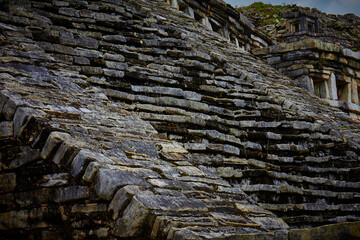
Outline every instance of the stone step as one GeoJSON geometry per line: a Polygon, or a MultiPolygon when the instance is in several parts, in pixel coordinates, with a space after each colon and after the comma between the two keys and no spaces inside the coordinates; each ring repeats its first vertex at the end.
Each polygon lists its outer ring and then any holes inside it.
{"type": "Polygon", "coordinates": [[[345,174],[356,173],[360,170],[358,167],[348,168],[343,168],[325,167],[321,167],[301,166],[286,166],[288,167],[283,166],[282,169],[286,171],[290,171],[290,170],[299,172],[305,174],[324,174],[326,175],[327,173],[332,174],[338,175],[345,174]]]}
{"type": "Polygon", "coordinates": [[[249,139],[259,140],[261,139],[272,140],[272,142],[277,141],[278,141],[282,140],[282,136],[283,135],[272,132],[248,132],[247,135],[249,139]]]}
{"type": "Polygon", "coordinates": [[[269,151],[280,152],[293,152],[297,154],[309,154],[310,152],[309,148],[306,143],[300,145],[298,144],[280,143],[278,144],[270,145],[268,148],[269,151]]]}
{"type": "Polygon", "coordinates": [[[185,143],[184,145],[185,149],[189,150],[191,152],[210,152],[226,154],[235,155],[235,156],[240,154],[240,149],[231,145],[225,144],[218,144],[206,143],[208,144],[202,143],[185,143]]]}
{"type": "Polygon", "coordinates": [[[262,116],[261,111],[257,110],[246,110],[243,109],[239,110],[234,110],[234,117],[236,120],[249,119],[260,118],[262,116]]]}
{"type": "Polygon", "coordinates": [[[329,131],[330,131],[330,129],[329,127],[325,127],[317,123],[313,123],[304,121],[293,121],[289,122],[283,122],[281,126],[283,128],[291,128],[296,130],[300,130],[310,132],[320,132],[325,133],[329,131]]]}
{"type": "Polygon", "coordinates": [[[164,238],[168,236],[170,231],[174,228],[179,228],[179,229],[191,226],[206,227],[217,226],[217,223],[213,221],[214,220],[208,217],[187,217],[157,216],[154,221],[154,222],[150,236],[151,239],[156,239],[160,237],[164,237],[164,238]]]}
{"type": "MultiPolygon", "coordinates": [[[[261,184],[256,184],[240,185],[243,191],[248,192],[254,192],[261,191],[255,194],[261,194],[261,192],[272,192],[278,194],[287,194],[285,195],[294,194],[300,194],[305,197],[309,196],[313,199],[316,198],[320,199],[325,198],[330,201],[342,202],[343,201],[353,201],[353,199],[358,199],[357,189],[353,189],[352,188],[353,192],[343,192],[345,191],[338,192],[326,190],[314,190],[301,187],[294,186],[285,181],[280,181],[275,179],[271,180],[270,178],[265,181],[277,183],[279,185],[261,184]]],[[[249,176],[249,172],[242,172],[244,180],[249,177],[255,179],[261,178],[261,175],[257,175],[251,174],[249,176]]]]}
{"type": "Polygon", "coordinates": [[[283,217],[284,221],[290,225],[300,226],[303,225],[305,226],[309,224],[315,224],[315,225],[319,224],[324,225],[324,224],[339,223],[351,222],[360,220],[360,217],[353,215],[348,215],[336,216],[336,214],[330,215],[329,217],[325,217],[322,215],[312,216],[304,215],[288,217],[283,217]]]}
{"type": "Polygon", "coordinates": [[[260,203],[259,205],[263,208],[269,210],[269,211],[284,212],[301,212],[305,211],[309,212],[310,215],[312,211],[313,212],[332,211],[351,212],[358,212],[359,210],[360,205],[359,203],[351,204],[347,204],[329,205],[325,203],[321,204],[313,203],[289,204],[291,203],[285,204],[278,204],[260,203]]]}
{"type": "Polygon", "coordinates": [[[206,122],[200,119],[187,116],[177,115],[166,115],[160,114],[146,113],[142,112],[138,114],[141,118],[141,119],[146,120],[155,121],[159,122],[160,121],[172,123],[185,123],[191,125],[196,125],[200,127],[204,127],[206,124],[206,122]]]}
{"type": "Polygon", "coordinates": [[[242,120],[244,121],[239,121],[239,127],[242,128],[247,128],[264,129],[269,129],[273,128],[276,129],[283,124],[280,122],[272,121],[274,122],[256,121],[252,120],[246,121],[242,120]]]}

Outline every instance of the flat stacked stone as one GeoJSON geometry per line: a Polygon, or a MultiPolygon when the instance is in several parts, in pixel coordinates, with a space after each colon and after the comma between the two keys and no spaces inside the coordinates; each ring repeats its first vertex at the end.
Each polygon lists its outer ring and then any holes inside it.
{"type": "Polygon", "coordinates": [[[61,237],[82,239],[91,238],[115,239],[120,238],[165,239],[226,239],[234,237],[288,239],[289,226],[295,228],[358,220],[359,185],[358,168],[359,140],[355,137],[359,127],[349,121],[345,114],[333,115],[334,109],[312,102],[314,98],[292,84],[290,79],[280,75],[274,69],[219,37],[216,33],[194,25],[194,21],[161,1],[105,1],[101,2],[81,1],[25,2],[19,5],[6,1],[1,8],[0,109],[1,204],[0,231],[8,238],[36,236],[46,239],[61,237]],[[346,123],[350,131],[339,128],[346,123]]]}

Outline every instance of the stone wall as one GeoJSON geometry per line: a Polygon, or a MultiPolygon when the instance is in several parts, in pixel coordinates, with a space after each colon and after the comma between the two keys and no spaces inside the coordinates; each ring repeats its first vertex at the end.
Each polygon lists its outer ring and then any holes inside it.
{"type": "Polygon", "coordinates": [[[283,16],[286,20],[286,31],[283,33],[276,36],[276,40],[281,43],[284,42],[288,43],[295,42],[310,38],[333,44],[337,43],[347,48],[353,49],[353,48],[357,49],[359,46],[358,38],[354,35],[358,33],[357,26],[360,20],[360,18],[353,14],[341,15],[334,15],[330,16],[322,12],[306,10],[302,8],[297,8],[290,11],[284,12],[283,16]]]}
{"type": "Polygon", "coordinates": [[[257,2],[247,7],[241,7],[237,9],[247,16],[255,25],[259,29],[265,32],[278,43],[284,42],[289,43],[311,38],[314,39],[329,43],[336,43],[356,51],[360,48],[360,44],[359,40],[360,34],[360,17],[353,14],[337,15],[324,13],[314,8],[303,7],[295,5],[277,5],[265,4],[261,2],[257,2]]]}
{"type": "Polygon", "coordinates": [[[0,239],[232,239],[296,239],[308,230],[293,233],[297,229],[308,228],[336,223],[345,223],[336,227],[326,226],[320,229],[335,229],[339,240],[345,233],[357,238],[360,218],[360,189],[359,161],[360,149],[359,126],[342,112],[314,101],[315,97],[295,85],[292,80],[212,31],[162,1],[116,0],[90,1],[2,1],[0,8],[0,239]]]}
{"type": "Polygon", "coordinates": [[[313,33],[306,31],[300,31],[302,32],[292,33],[288,33],[280,34],[282,35],[277,38],[278,42],[284,42],[289,43],[296,42],[307,39],[312,39],[319,40],[324,42],[333,44],[337,43],[346,48],[353,49],[358,49],[359,45],[356,38],[352,38],[347,36],[343,36],[330,32],[317,33],[313,33]]]}
{"type": "Polygon", "coordinates": [[[216,32],[237,46],[249,51],[255,48],[266,47],[273,44],[273,40],[263,33],[255,28],[255,27],[247,18],[237,11],[230,5],[221,0],[210,1],[188,0],[166,0],[173,7],[183,12],[188,16],[194,19],[207,28],[216,32]]]}
{"type": "Polygon", "coordinates": [[[278,45],[274,45],[266,49],[262,49],[254,50],[254,54],[262,57],[270,64],[282,72],[295,79],[307,89],[312,92],[320,98],[322,102],[326,103],[332,106],[340,108],[347,112],[355,119],[359,119],[360,109],[359,105],[360,77],[360,54],[344,47],[314,39],[308,39],[289,44],[283,43],[278,45]]]}

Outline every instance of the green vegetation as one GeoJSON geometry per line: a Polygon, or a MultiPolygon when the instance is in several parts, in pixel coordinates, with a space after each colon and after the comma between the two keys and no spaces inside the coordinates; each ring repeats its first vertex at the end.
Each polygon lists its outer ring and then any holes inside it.
{"type": "Polygon", "coordinates": [[[298,10],[305,12],[312,13],[320,22],[320,32],[325,32],[331,35],[340,36],[345,39],[350,39],[354,44],[350,47],[360,49],[360,38],[360,28],[358,22],[360,21],[359,17],[350,15],[346,16],[327,14],[322,12],[315,8],[303,7],[292,4],[292,5],[284,3],[281,5],[273,5],[258,1],[248,6],[238,7],[237,10],[246,16],[250,20],[251,20],[256,27],[272,38],[276,38],[287,31],[286,26],[285,12],[298,10]]]}
{"type": "Polygon", "coordinates": [[[289,10],[291,10],[295,7],[291,5],[282,4],[284,5],[274,5],[268,4],[261,2],[254,2],[254,3],[248,6],[237,8],[237,10],[243,13],[245,12],[248,13],[254,13],[258,15],[259,15],[260,19],[255,24],[260,27],[263,26],[271,24],[276,24],[276,23],[284,21],[283,16],[283,12],[289,10]]]}

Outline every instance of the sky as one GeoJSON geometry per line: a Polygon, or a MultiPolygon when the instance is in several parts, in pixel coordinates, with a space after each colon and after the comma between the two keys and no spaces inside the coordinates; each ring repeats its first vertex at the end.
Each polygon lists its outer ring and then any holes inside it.
{"type": "Polygon", "coordinates": [[[252,3],[257,1],[261,1],[265,3],[269,3],[274,5],[291,4],[296,4],[300,6],[307,7],[316,8],[320,10],[329,14],[340,14],[342,15],[348,13],[353,13],[360,16],[360,0],[287,0],[289,1],[281,0],[223,0],[226,2],[234,6],[246,6],[252,3]]]}

